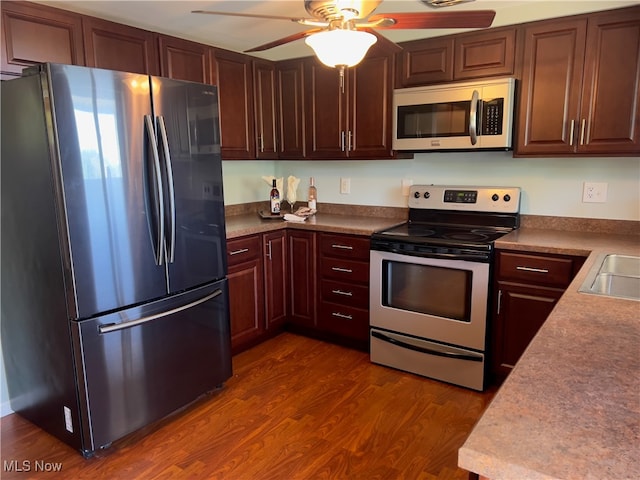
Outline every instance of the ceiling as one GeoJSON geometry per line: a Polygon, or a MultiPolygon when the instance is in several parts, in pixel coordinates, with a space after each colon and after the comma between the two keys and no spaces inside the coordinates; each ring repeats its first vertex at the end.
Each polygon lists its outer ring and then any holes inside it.
{"type": "MultiPolygon", "coordinates": [[[[100,0],[66,1],[55,0],[35,2],[102,18],[125,24],[239,52],[303,31],[309,28],[286,20],[271,20],[192,14],[192,10],[210,10],[309,18],[302,0],[256,0],[161,1],[153,0],[131,1],[104,1],[100,0]]],[[[440,9],[434,9],[417,0],[384,0],[375,13],[395,12],[458,11],[488,9],[497,11],[492,27],[634,5],[639,4],[640,0],[553,0],[478,0],[440,9]]],[[[301,40],[265,51],[251,54],[271,60],[278,60],[312,55],[312,50],[301,40]]],[[[430,30],[386,30],[381,33],[392,41],[398,42],[438,36],[465,31],[461,29],[454,30],[434,29],[430,30]]]]}

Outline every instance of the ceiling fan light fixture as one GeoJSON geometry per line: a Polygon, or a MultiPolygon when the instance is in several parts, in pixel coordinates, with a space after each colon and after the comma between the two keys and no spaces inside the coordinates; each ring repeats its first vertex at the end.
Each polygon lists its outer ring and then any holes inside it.
{"type": "Polygon", "coordinates": [[[317,33],[306,38],[305,43],[312,48],[318,59],[324,64],[330,67],[350,67],[360,63],[370,48],[377,40],[376,36],[370,33],[362,31],[346,29],[335,29],[317,33]]]}

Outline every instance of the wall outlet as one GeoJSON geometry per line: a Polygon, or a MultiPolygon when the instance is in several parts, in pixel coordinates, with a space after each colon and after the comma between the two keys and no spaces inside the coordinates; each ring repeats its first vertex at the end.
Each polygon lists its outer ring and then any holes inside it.
{"type": "Polygon", "coordinates": [[[340,181],[340,193],[343,194],[350,194],[350,178],[341,178],[340,181]]]}
{"type": "Polygon", "coordinates": [[[607,191],[608,185],[607,183],[591,182],[584,182],[583,191],[583,196],[582,201],[585,203],[605,203],[607,200],[607,191]]]}

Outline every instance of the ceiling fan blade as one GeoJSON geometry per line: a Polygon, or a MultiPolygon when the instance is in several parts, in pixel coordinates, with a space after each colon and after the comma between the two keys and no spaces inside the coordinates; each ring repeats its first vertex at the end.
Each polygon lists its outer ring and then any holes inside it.
{"type": "Polygon", "coordinates": [[[275,16],[271,15],[251,14],[242,13],[222,12],[218,11],[198,10],[194,10],[190,13],[203,14],[228,16],[241,17],[256,18],[267,19],[286,20],[290,21],[297,22],[305,21],[306,19],[299,17],[275,16]]]}
{"type": "Polygon", "coordinates": [[[324,30],[324,28],[315,28],[302,32],[296,33],[280,39],[253,48],[245,51],[245,53],[253,52],[262,51],[278,46],[298,40],[306,37],[313,34],[324,30]]]}
{"type": "Polygon", "coordinates": [[[390,25],[385,23],[375,27],[381,29],[416,29],[439,28],[485,28],[491,26],[496,12],[492,10],[477,10],[475,11],[446,12],[400,13],[393,13],[377,14],[369,17],[368,22],[373,23],[387,19],[392,19],[396,22],[390,25]]]}

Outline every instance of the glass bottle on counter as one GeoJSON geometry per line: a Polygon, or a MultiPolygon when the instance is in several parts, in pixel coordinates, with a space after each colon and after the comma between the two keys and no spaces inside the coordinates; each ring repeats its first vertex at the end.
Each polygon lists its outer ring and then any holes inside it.
{"type": "Polygon", "coordinates": [[[314,179],[314,177],[310,177],[310,182],[308,190],[308,208],[315,210],[317,209],[317,190],[315,186],[314,179]]]}
{"type": "Polygon", "coordinates": [[[276,179],[272,179],[272,188],[270,192],[270,211],[271,215],[280,215],[280,197],[279,192],[276,186],[276,179]]]}

